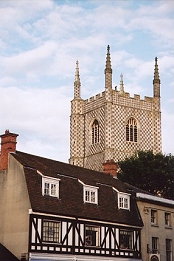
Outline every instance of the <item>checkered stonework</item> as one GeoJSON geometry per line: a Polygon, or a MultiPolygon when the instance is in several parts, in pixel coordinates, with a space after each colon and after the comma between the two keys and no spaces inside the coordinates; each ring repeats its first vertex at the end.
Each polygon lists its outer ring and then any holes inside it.
{"type": "MultiPolygon", "coordinates": [[[[122,160],[130,156],[138,150],[153,150],[154,154],[162,151],[161,140],[161,123],[160,98],[158,95],[160,87],[160,81],[156,79],[157,83],[153,86],[155,95],[154,97],[146,97],[142,100],[139,95],[135,94],[132,98],[129,93],[124,92],[123,83],[121,91],[113,90],[112,87],[112,71],[110,67],[110,60],[108,59],[108,63],[105,72],[105,91],[92,97],[87,100],[75,97],[71,104],[70,131],[70,163],[92,169],[102,171],[103,167],[102,164],[111,159],[114,159],[115,161],[122,160]],[[126,138],[126,125],[132,117],[136,123],[137,131],[136,141],[126,138]],[[99,125],[99,139],[94,143],[92,128],[95,119],[99,125]]],[[[130,126],[129,135],[133,135],[130,126]]]]}

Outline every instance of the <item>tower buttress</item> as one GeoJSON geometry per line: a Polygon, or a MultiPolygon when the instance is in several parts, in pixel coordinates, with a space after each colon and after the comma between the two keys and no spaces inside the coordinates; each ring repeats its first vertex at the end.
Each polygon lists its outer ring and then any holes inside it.
{"type": "Polygon", "coordinates": [[[75,78],[74,85],[74,98],[80,98],[80,89],[81,85],[79,71],[78,63],[79,64],[77,59],[76,64],[75,78]]]}
{"type": "Polygon", "coordinates": [[[158,68],[157,57],[155,59],[155,63],[154,76],[153,85],[154,97],[160,97],[160,81],[158,68]]]}
{"type": "Polygon", "coordinates": [[[105,76],[105,86],[106,100],[111,101],[112,101],[112,70],[111,65],[110,52],[110,48],[108,44],[107,51],[106,61],[105,76]]]}

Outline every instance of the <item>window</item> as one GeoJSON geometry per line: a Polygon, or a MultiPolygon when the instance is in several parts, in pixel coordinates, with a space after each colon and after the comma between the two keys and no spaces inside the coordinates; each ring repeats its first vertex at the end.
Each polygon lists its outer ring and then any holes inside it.
{"type": "Polygon", "coordinates": [[[152,237],[152,253],[154,254],[158,254],[158,238],[156,237],[152,237]]]}
{"type": "Polygon", "coordinates": [[[58,199],[59,195],[59,179],[55,179],[46,177],[42,177],[42,195],[46,196],[57,197],[58,199]]]}
{"type": "Polygon", "coordinates": [[[98,204],[98,189],[97,187],[87,186],[89,185],[85,185],[83,186],[84,190],[84,202],[96,204],[98,204]]]}
{"type": "Polygon", "coordinates": [[[157,225],[157,210],[153,210],[152,208],[151,213],[151,224],[156,225],[157,225]]]}
{"type": "Polygon", "coordinates": [[[166,212],[165,213],[165,226],[170,227],[171,225],[171,214],[166,212]]]}
{"type": "Polygon", "coordinates": [[[92,144],[95,144],[99,142],[99,124],[97,120],[94,120],[93,124],[92,125],[92,144]]]}
{"type": "Polygon", "coordinates": [[[132,244],[133,236],[133,231],[121,230],[120,229],[119,242],[120,242],[119,247],[122,249],[131,249],[133,248],[132,244]]]}
{"type": "Polygon", "coordinates": [[[172,261],[172,240],[170,239],[166,239],[166,261],[172,261]]]}
{"type": "Polygon", "coordinates": [[[122,193],[118,193],[118,208],[120,209],[124,209],[129,210],[130,208],[130,196],[127,194],[122,193]]]}
{"type": "Polygon", "coordinates": [[[88,246],[97,246],[101,245],[99,243],[99,227],[91,226],[86,226],[85,229],[85,245],[88,246]]]}
{"type": "Polygon", "coordinates": [[[134,118],[130,118],[127,123],[126,128],[126,141],[137,142],[137,135],[138,137],[137,133],[138,135],[137,130],[137,123],[135,119],[134,118]]]}
{"type": "Polygon", "coordinates": [[[55,222],[51,221],[43,220],[43,234],[42,238],[44,242],[59,243],[60,243],[60,238],[59,234],[60,230],[60,224],[59,222],[55,222]]]}

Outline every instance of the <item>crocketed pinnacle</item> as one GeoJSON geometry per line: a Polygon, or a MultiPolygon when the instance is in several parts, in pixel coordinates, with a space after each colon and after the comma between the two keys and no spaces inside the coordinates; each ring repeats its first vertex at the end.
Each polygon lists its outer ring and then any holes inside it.
{"type": "Polygon", "coordinates": [[[107,72],[112,73],[111,65],[110,52],[110,47],[108,44],[107,49],[106,63],[106,65],[105,74],[107,72]]]}
{"type": "Polygon", "coordinates": [[[121,72],[120,77],[120,93],[124,93],[124,87],[123,78],[123,74],[121,72]]]}
{"type": "Polygon", "coordinates": [[[81,85],[79,71],[79,64],[77,59],[76,64],[75,76],[74,87],[74,96],[75,98],[79,98],[80,96],[80,87],[81,85]]]}
{"type": "Polygon", "coordinates": [[[155,65],[154,74],[154,78],[153,83],[159,83],[160,85],[160,80],[159,76],[158,65],[157,60],[158,60],[156,56],[155,59],[155,65]]]}
{"type": "Polygon", "coordinates": [[[78,66],[79,64],[78,60],[76,61],[76,65],[75,78],[75,82],[80,82],[79,68],[78,66]]]}

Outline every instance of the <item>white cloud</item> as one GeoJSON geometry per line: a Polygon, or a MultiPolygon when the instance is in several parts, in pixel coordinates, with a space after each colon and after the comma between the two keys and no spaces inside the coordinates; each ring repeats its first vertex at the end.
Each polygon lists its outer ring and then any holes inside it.
{"type": "Polygon", "coordinates": [[[124,74],[125,92],[136,93],[147,97],[152,91],[152,85],[154,69],[154,56],[158,56],[159,71],[162,84],[161,93],[163,101],[162,115],[163,137],[168,133],[167,139],[163,138],[164,147],[167,152],[171,150],[173,138],[169,126],[172,121],[171,106],[169,102],[173,100],[173,88],[174,84],[173,75],[174,67],[173,50],[174,40],[173,1],[70,1],[61,2],[48,0],[42,1],[17,1],[0,1],[0,32],[1,36],[0,43],[1,50],[0,65],[0,93],[3,98],[0,105],[1,133],[8,127],[10,131],[19,133],[18,143],[21,150],[52,157],[61,158],[64,154],[64,162],[69,156],[69,126],[70,104],[73,94],[74,77],[76,60],[79,59],[82,99],[102,92],[104,88],[104,74],[106,51],[107,44],[111,45],[111,60],[113,71],[113,85],[119,85],[120,73],[124,74]]]}

